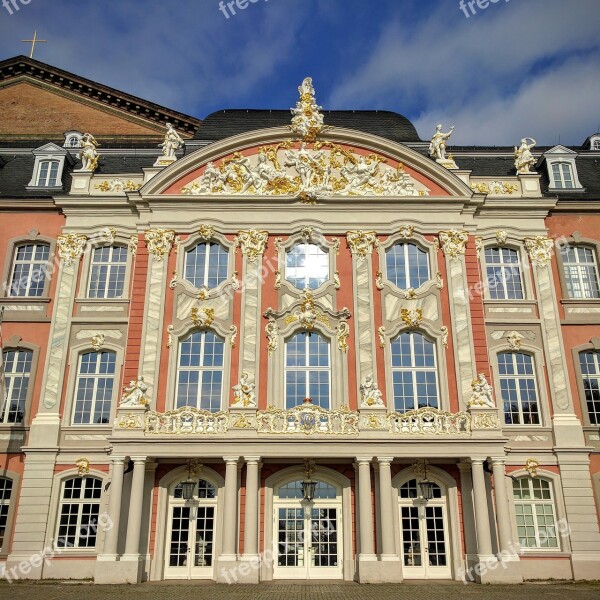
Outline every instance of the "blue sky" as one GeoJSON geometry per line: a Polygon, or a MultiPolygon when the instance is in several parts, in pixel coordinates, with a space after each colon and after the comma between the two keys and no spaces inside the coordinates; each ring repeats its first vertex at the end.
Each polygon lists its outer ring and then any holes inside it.
{"type": "Polygon", "coordinates": [[[456,126],[453,144],[516,144],[523,136],[532,136],[543,144],[578,144],[600,128],[600,0],[498,0],[466,16],[456,0],[258,0],[226,19],[217,0],[32,0],[13,0],[19,7],[11,16],[0,0],[0,59],[30,52],[19,40],[31,37],[34,29],[49,43],[38,45],[37,59],[86,77],[201,118],[220,108],[288,108],[295,104],[298,85],[307,74],[313,77],[319,103],[330,109],[381,109],[398,111],[413,120],[422,138],[430,137],[437,122],[456,126]]]}

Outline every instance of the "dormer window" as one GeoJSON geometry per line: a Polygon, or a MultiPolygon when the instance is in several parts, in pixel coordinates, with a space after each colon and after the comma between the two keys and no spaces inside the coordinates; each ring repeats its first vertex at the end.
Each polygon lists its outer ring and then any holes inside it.
{"type": "Polygon", "coordinates": [[[549,180],[549,192],[564,192],[568,191],[569,193],[586,192],[581,184],[578,177],[576,160],[578,156],[576,152],[566,147],[559,145],[544,153],[542,157],[541,162],[545,161],[549,180]]]}
{"type": "Polygon", "coordinates": [[[37,181],[36,185],[39,187],[56,187],[57,185],[60,162],[56,160],[45,160],[40,162],[37,181]]]}
{"type": "Polygon", "coordinates": [[[65,149],[60,147],[52,143],[50,143],[31,151],[35,158],[32,176],[27,188],[31,190],[42,189],[56,190],[62,188],[62,177],[65,160],[73,160],[65,149]]]}
{"type": "Polygon", "coordinates": [[[600,151],[600,138],[593,140],[592,149],[596,151],[600,151]]]}
{"type": "Polygon", "coordinates": [[[553,183],[552,187],[559,189],[574,189],[573,178],[573,174],[571,164],[563,162],[553,163],[552,166],[553,183]]]}
{"type": "Polygon", "coordinates": [[[76,149],[81,148],[81,144],[83,135],[81,132],[75,131],[69,131],[64,134],[65,140],[63,147],[69,149],[76,149]]]}

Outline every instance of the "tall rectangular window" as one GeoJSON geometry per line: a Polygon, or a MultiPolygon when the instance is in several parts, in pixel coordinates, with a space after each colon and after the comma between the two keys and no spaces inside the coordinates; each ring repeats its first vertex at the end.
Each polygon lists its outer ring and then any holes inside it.
{"type": "Polygon", "coordinates": [[[8,350],[3,353],[3,359],[5,375],[5,400],[4,404],[1,408],[0,419],[0,423],[23,423],[24,417],[25,407],[30,380],[33,352],[25,350],[8,350]]]}
{"type": "Polygon", "coordinates": [[[48,267],[48,263],[50,252],[50,245],[42,243],[27,243],[16,246],[13,262],[8,295],[11,297],[39,297],[43,296],[46,282],[48,267]]]}
{"type": "Polygon", "coordinates": [[[110,420],[113,391],[115,383],[116,357],[115,352],[91,352],[80,355],[76,389],[76,394],[72,424],[107,424],[110,420]]]}
{"type": "Polygon", "coordinates": [[[534,362],[532,356],[522,353],[511,352],[498,354],[498,364],[500,379],[501,394],[503,402],[505,421],[506,425],[540,425],[540,420],[534,362]]]}
{"type": "Polygon", "coordinates": [[[185,263],[185,279],[197,288],[206,287],[210,289],[215,288],[227,279],[228,275],[228,266],[229,256],[227,250],[217,243],[201,243],[186,252],[185,263]]]}
{"type": "Polygon", "coordinates": [[[40,162],[37,181],[37,186],[42,187],[57,187],[58,179],[59,161],[53,161],[48,160],[40,162]]]}
{"type": "Polygon", "coordinates": [[[0,551],[4,550],[5,538],[12,491],[12,480],[0,477],[0,551]]]}
{"type": "Polygon", "coordinates": [[[491,299],[506,300],[523,299],[523,289],[521,277],[521,269],[518,251],[510,248],[492,247],[485,249],[485,257],[487,281],[487,285],[491,299]]]}
{"type": "Polygon", "coordinates": [[[595,299],[600,298],[600,288],[599,283],[596,253],[594,249],[586,246],[570,246],[564,249],[563,258],[563,265],[568,296],[573,299],[585,299],[583,298],[595,299]]]}
{"type": "Polygon", "coordinates": [[[583,384],[586,401],[586,407],[591,425],[600,425],[600,352],[592,351],[579,353],[580,364],[583,380],[583,384]]]}
{"type": "Polygon", "coordinates": [[[108,246],[94,249],[92,256],[91,264],[89,290],[88,297],[109,299],[116,298],[122,298],[124,290],[127,259],[127,248],[123,246],[108,246]]]}
{"type": "Polygon", "coordinates": [[[95,548],[97,539],[98,521],[100,510],[100,502],[102,491],[102,482],[99,478],[89,477],[80,478],[70,478],[63,482],[57,530],[56,544],[57,548],[95,548]]]}
{"type": "Polygon", "coordinates": [[[554,163],[552,166],[554,188],[565,189],[574,189],[572,166],[568,163],[554,163]]]}
{"type": "Polygon", "coordinates": [[[522,548],[555,549],[559,547],[556,528],[555,508],[552,493],[551,483],[538,477],[534,479],[523,477],[513,481],[513,493],[519,542],[522,548]]]}

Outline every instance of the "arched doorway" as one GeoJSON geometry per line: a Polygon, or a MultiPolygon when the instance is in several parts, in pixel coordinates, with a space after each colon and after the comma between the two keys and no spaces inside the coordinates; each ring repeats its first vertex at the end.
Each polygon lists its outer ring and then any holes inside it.
{"type": "Polygon", "coordinates": [[[433,483],[433,498],[426,501],[420,496],[417,478],[412,478],[399,486],[399,503],[401,560],[403,565],[403,574],[405,579],[450,579],[452,575],[451,570],[451,548],[449,536],[447,496],[445,487],[437,483],[433,483]]]}
{"type": "Polygon", "coordinates": [[[277,579],[341,579],[343,575],[343,553],[344,543],[343,536],[342,491],[341,486],[316,478],[317,482],[314,501],[310,502],[303,500],[301,478],[287,480],[273,488],[273,577],[277,579]]]}
{"type": "Polygon", "coordinates": [[[181,484],[176,482],[169,490],[167,518],[167,536],[165,548],[165,566],[164,575],[166,579],[212,579],[215,559],[215,548],[217,509],[217,486],[206,479],[198,479],[193,499],[188,501],[183,498],[181,484]]]}

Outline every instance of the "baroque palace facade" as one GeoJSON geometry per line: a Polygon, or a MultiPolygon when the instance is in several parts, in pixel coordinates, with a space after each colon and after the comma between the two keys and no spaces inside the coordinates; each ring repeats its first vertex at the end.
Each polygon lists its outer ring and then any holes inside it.
{"type": "Polygon", "coordinates": [[[0,251],[4,396],[0,416],[0,559],[6,578],[93,578],[99,583],[198,578],[251,583],[283,578],[400,582],[405,579],[462,579],[479,582],[519,582],[525,579],[594,579],[600,571],[600,292],[598,271],[600,219],[600,134],[593,135],[580,147],[538,147],[527,137],[515,148],[453,147],[439,125],[431,142],[421,140],[410,121],[396,113],[368,111],[327,112],[317,105],[311,79],[303,81],[296,107],[290,111],[221,110],[202,121],[21,56],[0,63],[0,251]]]}

